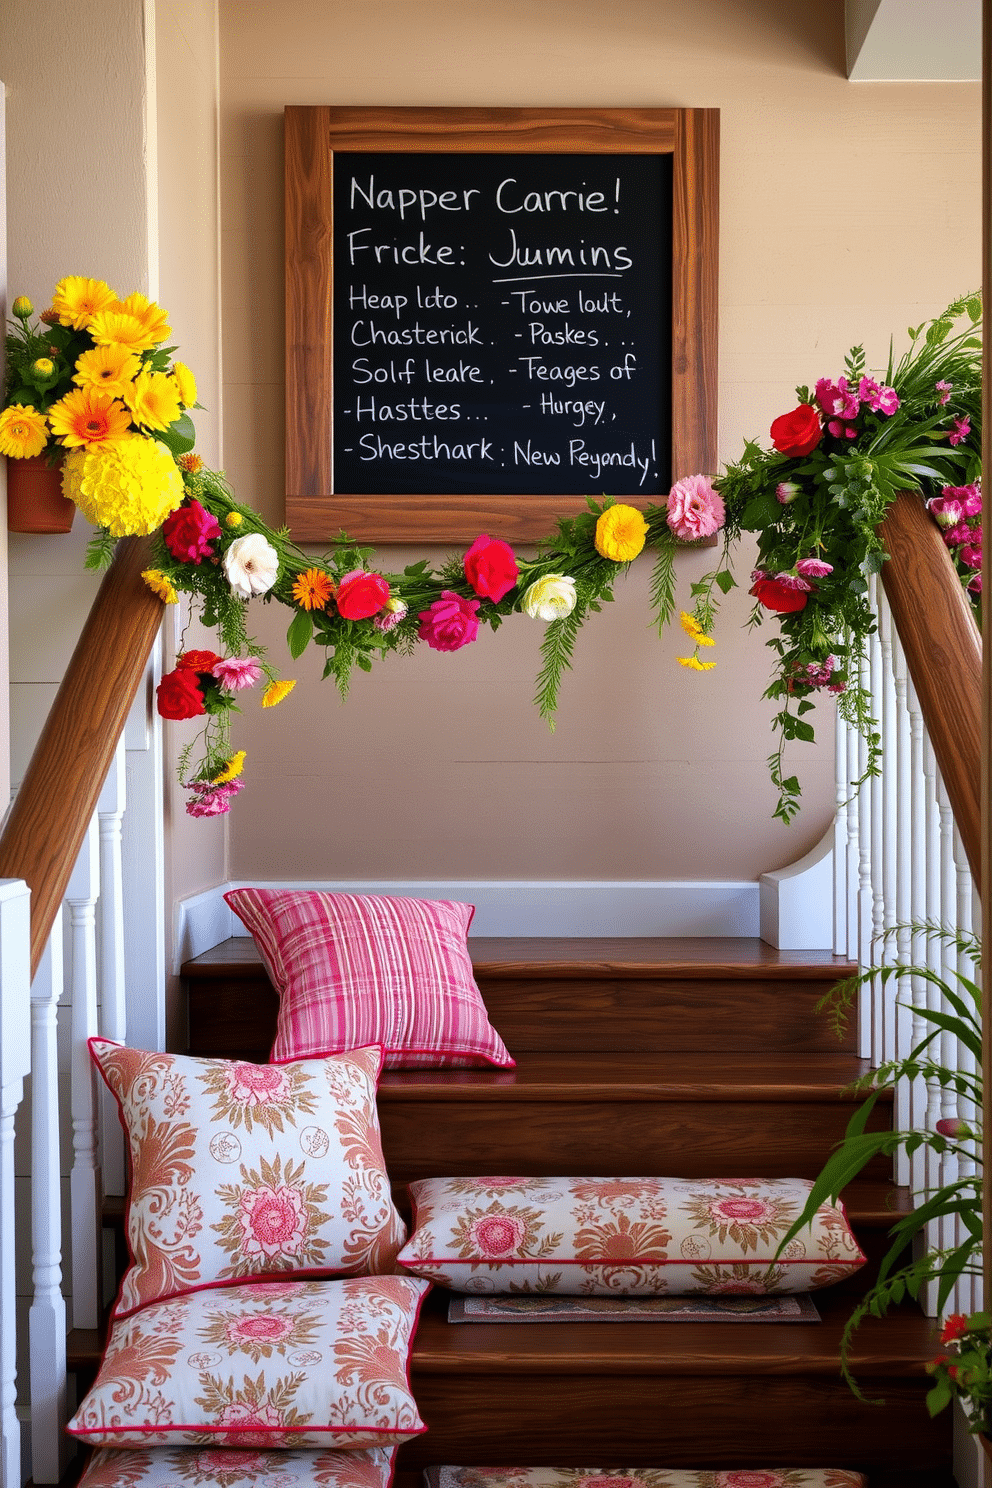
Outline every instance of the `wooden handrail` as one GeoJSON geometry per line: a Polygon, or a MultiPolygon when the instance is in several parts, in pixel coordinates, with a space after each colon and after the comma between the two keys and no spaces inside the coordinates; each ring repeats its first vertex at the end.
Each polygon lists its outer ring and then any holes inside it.
{"type": "Polygon", "coordinates": [[[882,566],[882,580],[915,690],[976,886],[981,884],[981,831],[982,641],[968,601],[940,532],[917,493],[903,492],[896,498],[879,530],[890,560],[882,566]]]}
{"type": "Polygon", "coordinates": [[[163,604],[141,579],[141,571],[151,565],[150,538],[123,539],[103,581],[76,646],[25,775],[0,836],[0,878],[23,878],[31,889],[31,974],[35,974],[162,620],[163,604]]]}

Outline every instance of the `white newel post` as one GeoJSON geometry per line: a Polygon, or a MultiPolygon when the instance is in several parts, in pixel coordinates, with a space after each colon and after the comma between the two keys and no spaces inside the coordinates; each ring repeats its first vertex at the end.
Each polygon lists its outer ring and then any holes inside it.
{"type": "Polygon", "coordinates": [[[57,1006],[64,988],[62,914],[60,910],[31,988],[32,1037],[31,1126],[31,1172],[33,1296],[29,1317],[32,1481],[41,1484],[58,1484],[68,1463],[68,1442],[63,1429],[66,1419],[66,1308],[61,1287],[61,1181],[57,1038],[57,1006]]]}
{"type": "Polygon", "coordinates": [[[95,816],[86,834],[68,886],[66,901],[69,908],[72,1011],[71,1104],[73,1135],[73,1162],[70,1185],[72,1222],[72,1321],[74,1329],[95,1329],[99,1325],[102,1265],[98,1236],[101,1219],[101,1180],[97,1148],[95,1078],[87,1040],[97,1034],[96,905],[99,894],[99,859],[97,822],[95,816]]]}
{"type": "Polygon", "coordinates": [[[21,1488],[20,1429],[15,1410],[16,1380],[16,1308],[14,1162],[13,1151],[14,1117],[23,1093],[23,1080],[30,1070],[30,921],[29,890],[22,880],[0,880],[0,1433],[0,1488],[21,1488]]]}
{"type": "MultiPolygon", "coordinates": [[[[106,1038],[122,1043],[126,1041],[122,827],[126,803],[126,769],[125,744],[122,736],[98,802],[100,861],[100,895],[98,907],[99,937],[100,1032],[106,1038]]],[[[103,1181],[106,1194],[123,1195],[125,1191],[125,1169],[123,1132],[113,1097],[101,1081],[100,1094],[103,1181]]]]}

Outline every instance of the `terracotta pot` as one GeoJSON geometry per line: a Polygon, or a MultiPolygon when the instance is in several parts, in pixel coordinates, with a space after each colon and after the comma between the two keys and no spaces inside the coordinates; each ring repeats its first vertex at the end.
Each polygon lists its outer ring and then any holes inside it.
{"type": "Polygon", "coordinates": [[[73,503],[62,494],[62,464],[50,466],[43,455],[24,459],[7,458],[7,530],[14,532],[44,534],[68,532],[71,528],[76,509],[73,503]]]}

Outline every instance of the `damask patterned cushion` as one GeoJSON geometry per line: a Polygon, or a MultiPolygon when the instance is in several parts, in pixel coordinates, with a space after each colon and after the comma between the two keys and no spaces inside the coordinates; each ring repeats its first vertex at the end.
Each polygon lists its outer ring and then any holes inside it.
{"type": "Polygon", "coordinates": [[[424,1472],[426,1488],[867,1488],[867,1479],[860,1473],[841,1469],[819,1468],[787,1469],[673,1470],[646,1468],[510,1468],[431,1466],[424,1472]]]}
{"type": "Polygon", "coordinates": [[[489,1019],[474,976],[466,939],[474,908],[458,902],[296,890],[247,888],[229,891],[224,898],[252,934],[280,997],[277,1032],[270,1059],[279,1062],[377,1043],[384,1047],[386,1068],[510,1066],[515,1064],[489,1019]]]}
{"type": "Polygon", "coordinates": [[[378,1047],[277,1067],[132,1050],[100,1038],[89,1043],[96,1064],[117,1100],[130,1149],[131,1182],[126,1229],[133,1262],[123,1280],[114,1313],[122,1317],[147,1304],[204,1287],[216,1287],[274,1274],[305,1275],[362,1274],[390,1271],[407,1231],[393,1203],[383,1161],[375,1095],[382,1054],[378,1047]]]}
{"type": "Polygon", "coordinates": [[[408,1361],[419,1308],[430,1284],[408,1277],[382,1276],[319,1281],[251,1283],[220,1291],[199,1292],[152,1305],[114,1323],[96,1381],[66,1430],[91,1445],[184,1446],[212,1445],[233,1448],[362,1448],[395,1445],[425,1430],[409,1388],[408,1361]]]}
{"type": "Polygon", "coordinates": [[[398,1267],[465,1293],[536,1292],[605,1295],[788,1293],[819,1288],[842,1279],[865,1262],[841,1207],[826,1203],[819,1208],[812,1225],[797,1235],[776,1259],[779,1243],[804,1207],[812,1184],[799,1179],[685,1180],[666,1178],[544,1178],[480,1177],[427,1179],[411,1183],[415,1230],[396,1260],[398,1267]]]}
{"type": "Polygon", "coordinates": [[[93,1454],[80,1481],[79,1488],[251,1488],[258,1483],[263,1488],[389,1488],[394,1471],[396,1447],[359,1450],[274,1450],[221,1447],[191,1448],[151,1449],[100,1448],[93,1454]]]}

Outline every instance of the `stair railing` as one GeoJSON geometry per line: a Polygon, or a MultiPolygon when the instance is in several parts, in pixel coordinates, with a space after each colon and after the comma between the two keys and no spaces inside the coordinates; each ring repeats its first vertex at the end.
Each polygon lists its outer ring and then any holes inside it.
{"type": "MultiPolygon", "coordinates": [[[[865,773],[868,749],[863,739],[838,716],[836,748],[837,807],[834,828],[834,949],[865,968],[892,963],[930,968],[954,985],[956,972],[974,978],[977,970],[949,944],[912,928],[926,922],[969,933],[979,925],[981,738],[981,639],[968,601],[939,532],[918,496],[905,492],[891,508],[881,533],[890,558],[870,588],[878,623],[861,681],[871,694],[882,745],[880,772],[853,794],[852,783],[865,773]]],[[[939,1010],[938,989],[922,976],[884,986],[877,980],[865,989],[859,1015],[861,1055],[875,1064],[904,1057],[933,1027],[922,1016],[923,1009],[939,1010]]],[[[952,1092],[919,1080],[896,1090],[895,1122],[900,1129],[934,1130],[939,1120],[956,1117],[980,1122],[981,1113],[958,1103],[952,1092]]],[[[953,1153],[941,1158],[923,1148],[910,1160],[900,1151],[895,1179],[918,1193],[965,1174],[953,1153]]],[[[981,1307],[981,1278],[962,1277],[948,1310],[970,1312],[981,1307]]],[[[934,1051],[946,1067],[976,1072],[970,1054],[944,1033],[934,1051]]],[[[957,1220],[931,1226],[928,1242],[946,1249],[966,1238],[957,1220]]],[[[934,1312],[935,1295],[930,1292],[927,1310],[934,1312]]]]}
{"type": "Polygon", "coordinates": [[[0,1341],[0,1486],[18,1488],[24,1479],[17,1405],[16,1316],[28,1309],[28,1361],[21,1360],[19,1383],[30,1411],[30,1472],[35,1483],[57,1484],[65,1471],[67,1312],[63,1292],[63,1233],[71,1228],[72,1328],[96,1334],[102,1313],[100,1215],[104,1191],[124,1191],[123,1151],[115,1119],[99,1123],[95,1084],[86,1041],[99,1032],[118,1040],[125,1037],[123,942],[124,915],[121,826],[125,788],[124,724],[143,677],[162,618],[162,604],[140,579],[151,558],[147,538],[123,541],[98,593],[0,838],[0,1341]],[[29,1294],[17,1298],[15,1235],[24,1226],[15,1207],[13,1127],[26,1073],[32,1075],[30,1119],[32,1276],[29,1294]],[[73,1157],[70,1178],[71,1226],[63,1226],[61,1165],[57,1015],[71,1001],[70,1101],[73,1157]]]}

